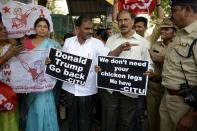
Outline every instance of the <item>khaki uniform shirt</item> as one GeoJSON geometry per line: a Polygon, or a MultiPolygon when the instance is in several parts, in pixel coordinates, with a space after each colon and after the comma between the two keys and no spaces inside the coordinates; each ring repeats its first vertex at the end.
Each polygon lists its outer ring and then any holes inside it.
{"type": "MultiPolygon", "coordinates": [[[[162,41],[158,41],[160,42],[155,42],[157,43],[153,44],[150,50],[152,52],[156,54],[159,58],[160,59],[164,59],[165,58],[166,48],[167,50],[167,45],[165,45],[162,41]]],[[[152,59],[154,63],[154,69],[156,70],[153,70],[159,74],[158,78],[159,77],[161,77],[162,70],[162,66],[157,66],[157,62],[155,59],[154,61],[154,56],[152,55],[155,55],[151,53],[151,56],[153,59],[152,59]]]]}
{"type": "Polygon", "coordinates": [[[191,57],[187,58],[185,58],[179,55],[180,54],[186,56],[188,55],[189,49],[189,48],[194,40],[195,39],[197,38],[197,19],[196,21],[192,23],[186,27],[178,31],[176,36],[173,40],[172,43],[169,43],[168,48],[166,52],[165,60],[164,62],[162,74],[162,83],[166,88],[174,90],[179,90],[180,88],[180,84],[185,83],[186,81],[184,75],[185,72],[186,78],[191,85],[197,85],[197,66],[195,61],[196,59],[197,61],[197,45],[196,43],[193,47],[193,53],[194,53],[191,57]],[[182,71],[181,64],[183,68],[183,70],[182,71]]]}
{"type": "Polygon", "coordinates": [[[161,83],[162,79],[161,75],[162,71],[162,63],[159,63],[158,65],[158,58],[161,62],[164,59],[166,50],[167,49],[167,45],[166,45],[161,41],[159,41],[157,42],[151,46],[150,53],[151,56],[154,63],[154,72],[158,74],[150,80],[149,83],[149,87],[154,90],[159,91],[163,91],[163,88],[161,88],[161,83]]]}

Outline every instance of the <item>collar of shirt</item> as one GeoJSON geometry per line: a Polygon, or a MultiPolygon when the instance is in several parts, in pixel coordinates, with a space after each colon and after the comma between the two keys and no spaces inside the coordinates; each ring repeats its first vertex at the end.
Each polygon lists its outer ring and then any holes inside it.
{"type": "Polygon", "coordinates": [[[156,43],[163,47],[167,47],[166,46],[163,41],[157,41],[156,43]]]}
{"type": "Polygon", "coordinates": [[[187,32],[189,34],[192,32],[197,30],[197,20],[195,21],[189,25],[184,28],[183,30],[187,32]]]}
{"type": "Polygon", "coordinates": [[[134,31],[133,35],[131,35],[131,36],[127,38],[125,37],[120,33],[118,33],[120,34],[116,37],[119,38],[132,39],[130,38],[138,39],[139,38],[136,32],[134,31]]]}
{"type": "Polygon", "coordinates": [[[197,32],[197,20],[195,21],[189,25],[184,28],[183,28],[178,31],[177,30],[176,36],[173,40],[173,41],[177,41],[174,39],[176,38],[178,42],[177,42],[174,44],[181,46],[185,46],[183,47],[191,45],[192,41],[192,38],[189,42],[187,38],[189,38],[186,36],[190,35],[191,39],[192,37],[196,38],[196,33],[194,32],[197,32]]]}
{"type": "MultiPolygon", "coordinates": [[[[168,46],[166,45],[162,42],[161,45],[162,47],[166,48],[168,46]]],[[[169,43],[168,42],[168,44],[169,44],[169,43]]]]}
{"type": "Polygon", "coordinates": [[[84,45],[85,44],[89,42],[87,41],[89,41],[93,38],[91,37],[87,39],[86,40],[83,44],[80,44],[80,43],[78,39],[78,36],[74,36],[74,42],[75,42],[79,43],[80,45],[84,45]]]}

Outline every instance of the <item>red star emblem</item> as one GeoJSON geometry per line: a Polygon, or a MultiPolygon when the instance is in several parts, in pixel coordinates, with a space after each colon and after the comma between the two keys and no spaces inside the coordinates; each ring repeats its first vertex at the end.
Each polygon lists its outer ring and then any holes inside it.
{"type": "Polygon", "coordinates": [[[4,11],[4,13],[10,13],[10,7],[9,9],[6,5],[3,9],[4,11]]]}

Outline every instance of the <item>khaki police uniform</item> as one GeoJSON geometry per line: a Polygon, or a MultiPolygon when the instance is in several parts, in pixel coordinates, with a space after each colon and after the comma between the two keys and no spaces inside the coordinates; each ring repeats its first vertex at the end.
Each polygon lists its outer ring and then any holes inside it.
{"type": "MultiPolygon", "coordinates": [[[[147,106],[147,110],[148,120],[150,131],[158,131],[159,129],[159,123],[160,119],[159,114],[159,108],[162,96],[163,96],[164,92],[164,88],[161,84],[162,79],[161,75],[162,71],[162,67],[163,67],[162,63],[164,59],[166,51],[168,44],[164,44],[163,41],[158,41],[151,45],[150,54],[152,59],[154,63],[154,71],[157,75],[149,80],[148,89],[146,98],[147,106]]],[[[158,27],[159,28],[175,28],[175,26],[173,25],[172,21],[169,20],[169,18],[165,18],[160,24],[158,27]]]]}
{"type": "Polygon", "coordinates": [[[166,53],[162,74],[162,83],[166,90],[161,102],[160,108],[161,124],[161,131],[175,131],[177,124],[180,119],[191,107],[185,103],[184,104],[183,97],[178,95],[178,91],[180,90],[180,86],[181,84],[186,82],[186,78],[188,80],[189,84],[193,85],[197,85],[197,66],[195,60],[196,59],[197,61],[197,44],[194,45],[193,50],[194,55],[188,58],[185,58],[179,55],[180,54],[186,56],[187,56],[190,47],[194,39],[197,38],[197,19],[196,21],[192,23],[186,27],[182,29],[177,32],[177,36],[173,39],[172,43],[169,44],[166,53]],[[185,72],[186,77],[187,78],[183,77],[185,72]],[[183,67],[183,71],[181,67],[181,65],[183,67]]]}
{"type": "MultiPolygon", "coordinates": [[[[155,64],[154,65],[154,72],[157,73],[157,76],[149,80],[148,86],[147,97],[146,95],[147,110],[148,120],[149,126],[151,131],[158,131],[159,127],[158,121],[160,121],[159,116],[159,107],[161,100],[162,97],[164,92],[164,89],[161,84],[161,77],[162,67],[160,64],[159,66],[155,64]]],[[[159,42],[155,42],[157,43],[153,44],[150,50],[152,51],[158,55],[162,57],[166,56],[165,55],[165,53],[167,46],[161,41],[159,42]]]]}

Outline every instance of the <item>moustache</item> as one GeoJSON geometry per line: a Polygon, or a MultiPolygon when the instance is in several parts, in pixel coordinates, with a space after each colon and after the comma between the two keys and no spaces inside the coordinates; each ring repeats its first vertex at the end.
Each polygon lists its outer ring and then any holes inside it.
{"type": "Polygon", "coordinates": [[[89,33],[87,34],[85,35],[87,36],[92,36],[93,33],[89,33]]]}
{"type": "Polygon", "coordinates": [[[121,28],[127,28],[127,26],[126,25],[123,25],[119,28],[123,29],[121,28]]]}

